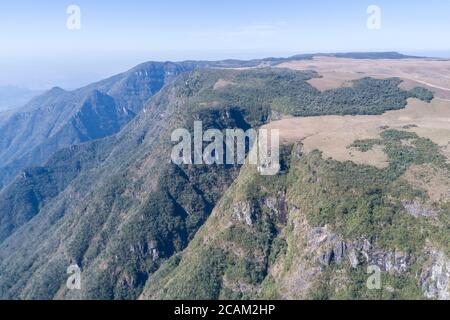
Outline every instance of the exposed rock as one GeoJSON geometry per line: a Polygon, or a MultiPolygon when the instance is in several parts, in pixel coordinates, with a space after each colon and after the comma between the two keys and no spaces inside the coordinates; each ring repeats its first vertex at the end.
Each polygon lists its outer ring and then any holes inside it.
{"type": "Polygon", "coordinates": [[[339,264],[348,259],[351,266],[355,268],[362,263],[366,263],[369,265],[377,265],[381,270],[389,272],[405,273],[415,260],[409,255],[396,250],[388,251],[374,248],[371,241],[365,238],[355,241],[348,242],[344,241],[337,235],[329,231],[327,227],[320,227],[311,229],[308,239],[308,247],[310,252],[316,252],[316,258],[319,263],[326,266],[335,263],[339,264]]]}
{"type": "Polygon", "coordinates": [[[413,260],[409,254],[404,254],[396,250],[392,251],[375,250],[366,252],[368,257],[368,261],[367,261],[369,265],[376,265],[380,267],[384,271],[390,272],[403,273],[407,272],[409,268],[412,264],[413,260]]]}
{"type": "Polygon", "coordinates": [[[226,275],[224,276],[223,277],[223,286],[232,291],[236,293],[238,293],[257,294],[260,290],[258,286],[243,282],[244,281],[237,281],[229,279],[226,275]]]}
{"type": "Polygon", "coordinates": [[[159,256],[159,252],[157,248],[157,242],[153,240],[152,240],[147,243],[140,243],[132,245],[130,245],[130,252],[131,252],[137,256],[144,257],[148,255],[152,258],[152,262],[158,260],[159,256]]]}
{"type": "Polygon", "coordinates": [[[408,213],[415,217],[431,217],[435,215],[435,214],[432,210],[428,208],[424,208],[422,205],[415,201],[403,201],[402,203],[404,207],[408,213]]]}
{"type": "Polygon", "coordinates": [[[266,197],[254,202],[248,200],[246,201],[241,201],[236,203],[233,208],[233,216],[237,221],[245,223],[250,226],[254,223],[255,219],[258,212],[265,212],[270,216],[274,218],[278,218],[278,222],[279,221],[283,223],[286,222],[287,213],[287,209],[286,196],[285,192],[278,192],[276,196],[266,197]]]}
{"type": "Polygon", "coordinates": [[[244,222],[248,225],[251,226],[253,222],[252,219],[254,218],[252,218],[254,211],[252,204],[248,201],[242,201],[244,202],[239,202],[234,205],[233,212],[233,216],[240,222],[244,222]]]}
{"type": "Polygon", "coordinates": [[[319,263],[320,263],[323,265],[330,265],[332,262],[334,257],[332,249],[330,249],[321,254],[323,255],[321,255],[318,259],[319,263]]]}
{"type": "Polygon", "coordinates": [[[279,192],[277,196],[275,197],[268,197],[263,199],[262,204],[264,206],[269,209],[270,213],[271,214],[278,217],[280,222],[285,223],[287,219],[287,209],[286,196],[285,192],[279,192]]]}
{"type": "Polygon", "coordinates": [[[278,213],[278,205],[277,198],[275,197],[268,197],[263,200],[264,205],[272,211],[276,213],[278,213]]]}
{"type": "Polygon", "coordinates": [[[158,253],[157,245],[156,241],[153,240],[148,243],[148,249],[153,261],[154,261],[158,260],[159,256],[159,251],[158,253]]]}
{"type": "Polygon", "coordinates": [[[446,300],[450,300],[450,259],[446,257],[442,251],[431,250],[428,254],[430,255],[431,262],[431,266],[422,270],[421,277],[420,281],[422,289],[426,298],[433,299],[446,300]]]}
{"type": "Polygon", "coordinates": [[[347,246],[345,242],[337,242],[334,247],[333,250],[333,256],[336,262],[339,263],[344,259],[347,252],[347,246]]]}
{"type": "Polygon", "coordinates": [[[340,263],[343,259],[346,254],[347,245],[342,241],[334,234],[328,231],[328,227],[320,227],[311,229],[308,239],[308,248],[310,252],[317,252],[317,260],[320,264],[325,265],[329,265],[333,262],[340,263]]]}

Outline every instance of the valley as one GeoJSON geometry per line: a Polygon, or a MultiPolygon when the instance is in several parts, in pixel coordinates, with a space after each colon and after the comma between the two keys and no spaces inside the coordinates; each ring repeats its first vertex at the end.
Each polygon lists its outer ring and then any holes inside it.
{"type": "Polygon", "coordinates": [[[450,201],[449,197],[450,115],[448,61],[409,57],[391,53],[306,55],[288,58],[240,61],[165,63],[146,63],[125,73],[72,92],[56,88],[33,101],[23,110],[0,120],[4,186],[0,191],[0,297],[10,299],[448,299],[450,278],[450,201]],[[280,171],[276,176],[262,176],[255,164],[178,164],[171,162],[172,133],[181,127],[191,133],[200,119],[204,130],[215,129],[225,133],[227,129],[278,129],[280,133],[280,171]],[[81,290],[70,290],[65,285],[67,267],[75,264],[81,268],[81,290]],[[373,291],[366,286],[367,269],[376,265],[381,272],[382,287],[373,291]],[[19,137],[12,127],[21,129],[19,137]]]}

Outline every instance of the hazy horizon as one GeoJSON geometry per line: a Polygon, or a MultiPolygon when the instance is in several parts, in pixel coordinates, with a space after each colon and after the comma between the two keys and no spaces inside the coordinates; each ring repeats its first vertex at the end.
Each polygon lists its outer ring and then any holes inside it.
{"type": "MultiPolygon", "coordinates": [[[[287,57],[298,54],[325,53],[366,52],[381,52],[383,51],[368,51],[361,50],[357,51],[338,51],[328,52],[322,51],[300,52],[295,52],[283,54],[231,53],[223,57],[219,56],[210,59],[202,58],[205,54],[198,53],[198,57],[191,55],[186,55],[186,58],[170,58],[171,54],[167,54],[166,58],[162,55],[155,56],[149,55],[147,59],[144,54],[140,59],[132,55],[128,57],[119,57],[112,63],[101,58],[94,58],[90,61],[83,60],[70,62],[71,69],[61,61],[59,62],[54,60],[42,63],[33,67],[38,71],[27,77],[23,76],[27,71],[27,65],[2,66],[3,74],[10,72],[10,76],[0,80],[0,87],[12,87],[37,91],[43,91],[51,89],[53,87],[60,87],[66,90],[73,90],[128,70],[142,63],[149,61],[167,61],[204,60],[215,61],[229,59],[238,59],[245,60],[274,57],[287,57]],[[42,71],[47,71],[52,63],[52,71],[43,76],[42,71]]],[[[385,52],[398,52],[402,54],[436,58],[450,59],[450,51],[434,51],[426,52],[416,51],[412,52],[392,50],[382,50],[385,52]]]]}
{"type": "Polygon", "coordinates": [[[284,57],[296,54],[324,52],[364,52],[394,51],[406,54],[433,56],[450,58],[450,46],[442,41],[450,31],[450,22],[445,15],[450,9],[450,2],[442,0],[431,0],[424,3],[413,3],[403,0],[394,2],[385,0],[370,1],[350,0],[339,2],[329,0],[317,1],[267,1],[263,3],[252,0],[244,3],[234,0],[223,3],[214,3],[200,0],[187,2],[174,0],[164,2],[133,0],[127,2],[78,0],[67,2],[19,0],[12,3],[0,3],[0,43],[3,49],[0,53],[0,86],[10,85],[37,90],[44,90],[54,86],[73,89],[126,70],[142,62],[153,60],[162,61],[244,59],[271,57],[284,57]],[[372,30],[367,27],[367,20],[371,15],[367,10],[372,4],[380,8],[380,29],[372,30]],[[72,15],[68,7],[75,4],[80,10],[80,29],[69,29],[66,22],[72,15]]]}

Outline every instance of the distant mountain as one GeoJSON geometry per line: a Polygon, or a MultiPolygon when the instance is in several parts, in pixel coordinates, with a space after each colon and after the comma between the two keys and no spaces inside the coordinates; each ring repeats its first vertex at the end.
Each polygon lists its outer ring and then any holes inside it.
{"type": "Polygon", "coordinates": [[[396,52],[350,52],[348,53],[322,53],[300,54],[285,58],[278,58],[274,57],[261,59],[245,60],[236,60],[232,59],[214,62],[202,63],[206,66],[215,67],[242,67],[271,66],[291,61],[302,60],[310,60],[316,57],[333,57],[340,58],[363,59],[379,60],[380,59],[418,59],[423,57],[406,55],[396,52]]]}
{"type": "MultiPolygon", "coordinates": [[[[374,60],[383,59],[418,59],[423,57],[416,56],[406,55],[396,52],[350,52],[348,53],[342,53],[322,54],[324,53],[315,54],[315,56],[326,56],[340,58],[363,59],[370,59],[374,60]]],[[[293,57],[299,57],[298,55],[293,57]]]]}
{"type": "Polygon", "coordinates": [[[148,62],[140,65],[126,72],[71,92],[56,87],[35,98],[15,113],[9,113],[0,118],[0,187],[8,183],[22,168],[45,163],[52,154],[61,148],[75,144],[105,137],[117,132],[142,109],[145,102],[156,93],[167,83],[175,79],[178,74],[195,68],[197,64],[193,63],[148,62]]]}
{"type": "MultiPolygon", "coordinates": [[[[275,58],[257,59],[245,61],[237,60],[209,61],[187,61],[175,63],[169,62],[149,62],[141,64],[126,72],[73,91],[67,91],[56,87],[33,99],[24,106],[15,112],[0,113],[0,189],[13,179],[22,169],[31,166],[44,164],[54,152],[64,147],[108,136],[117,132],[141,110],[145,102],[156,93],[165,85],[177,77],[181,73],[198,68],[223,68],[266,67],[276,65],[286,61],[311,59],[315,56],[343,57],[361,59],[394,59],[417,58],[393,52],[381,52],[373,53],[360,53],[303,54],[285,58],[275,58]]],[[[11,93],[20,91],[10,89],[11,93]]]]}
{"type": "Polygon", "coordinates": [[[14,86],[0,86],[0,111],[13,110],[23,106],[30,100],[35,96],[39,95],[41,92],[39,91],[16,87],[14,86]]]}

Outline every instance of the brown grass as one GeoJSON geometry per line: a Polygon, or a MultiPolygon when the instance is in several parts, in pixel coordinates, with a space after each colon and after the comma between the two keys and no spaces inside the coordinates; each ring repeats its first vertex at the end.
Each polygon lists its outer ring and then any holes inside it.
{"type": "Polygon", "coordinates": [[[414,165],[409,167],[403,178],[413,185],[421,189],[425,190],[430,198],[430,200],[437,203],[443,201],[450,199],[450,173],[447,171],[442,169],[436,168],[430,165],[414,165]]]}
{"type": "Polygon", "coordinates": [[[276,67],[298,70],[316,70],[323,78],[310,80],[311,84],[320,90],[331,89],[347,85],[348,81],[362,78],[368,76],[379,78],[399,77],[406,82],[402,85],[406,90],[416,86],[421,86],[426,87],[435,93],[436,97],[443,99],[450,99],[450,61],[445,61],[433,59],[408,59],[396,60],[384,59],[380,60],[358,59],[323,57],[316,57],[311,61],[305,60],[288,62],[280,64],[276,67]]]}
{"type": "Polygon", "coordinates": [[[233,84],[233,82],[227,80],[221,79],[219,79],[215,84],[213,88],[215,90],[219,90],[224,88],[233,84]]]}
{"type": "Polygon", "coordinates": [[[375,139],[380,137],[381,127],[386,127],[414,132],[420,136],[428,138],[440,146],[442,152],[450,159],[449,145],[450,141],[450,102],[443,101],[435,99],[429,104],[416,99],[409,99],[407,107],[403,110],[391,111],[379,116],[330,116],[289,118],[269,123],[265,127],[269,129],[279,129],[282,142],[288,142],[303,141],[305,152],[309,152],[316,149],[322,151],[325,157],[330,157],[339,161],[349,160],[359,164],[367,164],[382,168],[387,165],[387,157],[381,147],[376,146],[368,152],[362,152],[347,147],[357,139],[375,139]],[[409,129],[403,128],[409,125],[409,129]]]}

